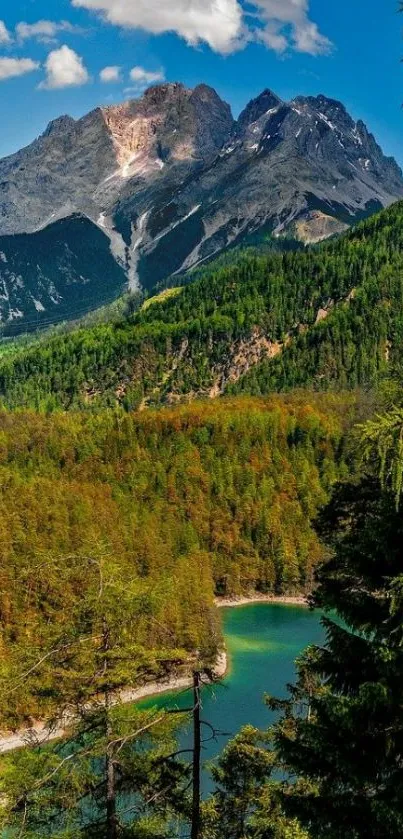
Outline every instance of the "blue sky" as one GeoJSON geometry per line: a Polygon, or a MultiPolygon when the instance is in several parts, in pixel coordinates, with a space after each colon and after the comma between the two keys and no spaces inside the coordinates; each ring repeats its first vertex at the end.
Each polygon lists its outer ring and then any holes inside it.
{"type": "Polygon", "coordinates": [[[51,119],[65,112],[77,118],[99,104],[111,104],[139,94],[150,79],[180,80],[191,87],[202,81],[212,85],[230,103],[235,114],[266,86],[288,100],[297,94],[324,94],[342,100],[355,118],[362,117],[387,152],[394,155],[403,166],[402,126],[403,66],[400,61],[403,51],[402,35],[403,17],[397,13],[397,0],[299,0],[123,0],[1,0],[0,19],[0,157],[13,152],[39,135],[51,119]]]}

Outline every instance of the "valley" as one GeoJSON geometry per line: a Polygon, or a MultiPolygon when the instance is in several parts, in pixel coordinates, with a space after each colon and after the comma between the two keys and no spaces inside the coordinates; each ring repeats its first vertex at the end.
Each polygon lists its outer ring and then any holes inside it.
{"type": "MultiPolygon", "coordinates": [[[[61,91],[82,96],[81,105],[52,120],[34,141],[0,161],[0,839],[394,839],[403,836],[402,692],[403,538],[403,173],[365,125],[340,100],[318,93],[320,77],[305,72],[306,95],[296,94],[295,77],[282,97],[249,81],[242,109],[232,109],[211,84],[172,82],[164,70],[112,65],[89,73],[80,56],[56,39],[79,36],[66,22],[18,23],[11,33],[0,19],[0,50],[50,49],[43,63],[0,56],[0,73],[43,72],[37,93],[68,103],[61,91]],[[98,83],[108,104],[93,108],[98,83]]],[[[307,17],[309,4],[292,3],[294,18],[253,24],[255,3],[245,13],[234,0],[233,9],[245,22],[226,50],[272,50],[290,59],[333,57],[332,44],[307,17]]],[[[106,43],[111,10],[90,0],[74,0],[72,6],[98,11],[106,43]]],[[[180,47],[188,53],[198,45],[200,63],[207,58],[197,37],[186,29],[180,47]]],[[[125,17],[118,45],[123,55],[133,34],[125,17]]],[[[137,22],[134,28],[146,51],[149,29],[137,22]]],[[[177,37],[169,22],[166,46],[177,37]]],[[[79,34],[87,45],[92,33],[84,28],[79,34]]],[[[157,20],[158,2],[148,9],[157,20]]]]}
{"type": "Polygon", "coordinates": [[[298,387],[319,390],[338,390],[376,387],[400,361],[403,340],[401,316],[403,203],[399,202],[363,222],[339,238],[305,251],[262,252],[255,248],[229,256],[194,274],[186,285],[150,299],[133,312],[128,306],[120,318],[93,326],[65,329],[61,333],[9,347],[0,359],[0,397],[8,408],[29,406],[46,411],[56,409],[91,410],[118,404],[128,410],[241,394],[262,395],[298,387]]]}

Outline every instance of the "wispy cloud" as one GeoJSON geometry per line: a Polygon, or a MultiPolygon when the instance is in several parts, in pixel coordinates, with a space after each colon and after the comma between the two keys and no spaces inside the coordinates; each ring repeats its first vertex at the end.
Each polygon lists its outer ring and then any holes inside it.
{"type": "Polygon", "coordinates": [[[8,30],[3,20],[0,20],[0,44],[3,44],[2,45],[11,43],[12,39],[11,35],[8,30]]]}
{"type": "Polygon", "coordinates": [[[137,97],[144,93],[145,90],[151,85],[160,83],[165,81],[165,71],[162,69],[158,71],[149,71],[140,66],[135,66],[130,72],[130,78],[131,84],[124,88],[124,95],[132,97],[137,97]]]}
{"type": "Polygon", "coordinates": [[[60,33],[79,33],[83,31],[68,21],[54,21],[43,19],[32,23],[27,23],[23,21],[17,24],[15,31],[17,39],[21,42],[31,39],[35,39],[45,43],[53,42],[60,33]]]}
{"type": "Polygon", "coordinates": [[[125,88],[124,91],[125,95],[132,96],[138,96],[144,92],[150,85],[161,83],[165,80],[165,70],[153,71],[149,71],[140,66],[134,66],[130,72],[131,85],[125,88]]]}
{"type": "Polygon", "coordinates": [[[137,84],[142,85],[148,85],[153,84],[164,81],[165,77],[165,74],[163,70],[155,71],[157,72],[148,71],[140,66],[134,66],[130,72],[130,77],[131,81],[137,84]]]}
{"type": "Polygon", "coordinates": [[[165,32],[175,32],[193,46],[205,42],[216,52],[226,54],[235,51],[251,40],[257,40],[279,53],[289,49],[313,55],[328,54],[332,48],[331,41],[321,33],[317,23],[310,18],[309,0],[249,0],[246,5],[239,0],[176,0],[175,4],[162,0],[89,0],[71,0],[72,5],[101,13],[108,22],[125,28],[140,28],[154,34],[161,34],[165,32]]]}
{"type": "Polygon", "coordinates": [[[309,0],[252,0],[258,11],[262,26],[261,33],[262,40],[267,42],[268,37],[279,38],[278,46],[272,46],[279,51],[283,51],[289,47],[301,52],[313,55],[325,54],[331,52],[332,44],[330,40],[320,32],[317,24],[309,18],[309,0]]]}
{"type": "Polygon", "coordinates": [[[80,86],[86,84],[90,79],[90,77],[83,60],[74,50],[70,49],[67,45],[63,46],[49,53],[45,63],[46,75],[45,79],[39,86],[40,89],[45,89],[49,90],[80,86]]]}
{"type": "Polygon", "coordinates": [[[41,64],[29,58],[23,58],[1,57],[0,60],[0,81],[24,75],[39,69],[41,64]]]}
{"type": "Polygon", "coordinates": [[[121,68],[118,66],[107,66],[102,69],[99,75],[101,82],[106,83],[110,83],[119,82],[121,78],[121,68]]]}

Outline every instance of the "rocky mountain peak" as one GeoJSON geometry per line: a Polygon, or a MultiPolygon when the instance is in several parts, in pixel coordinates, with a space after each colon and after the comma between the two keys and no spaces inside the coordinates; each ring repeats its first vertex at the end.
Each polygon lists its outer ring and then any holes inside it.
{"type": "Polygon", "coordinates": [[[244,129],[253,123],[261,119],[261,117],[269,113],[283,104],[281,99],[269,89],[265,89],[259,96],[249,102],[245,109],[241,113],[238,120],[238,126],[242,129],[244,129]]]}
{"type": "Polygon", "coordinates": [[[195,151],[201,158],[206,159],[218,153],[230,134],[234,125],[234,121],[230,106],[220,98],[215,90],[207,85],[200,84],[191,92],[190,102],[194,112],[195,122],[195,151]]]}
{"type": "Polygon", "coordinates": [[[142,100],[154,106],[160,106],[168,100],[188,95],[190,91],[183,83],[177,82],[168,82],[154,85],[146,89],[146,90],[140,99],[132,100],[138,102],[142,100]]]}
{"type": "MultiPolygon", "coordinates": [[[[136,164],[140,156],[153,157],[161,169],[168,162],[191,160],[195,158],[205,160],[217,153],[225,141],[232,127],[233,120],[229,106],[223,102],[215,91],[206,85],[199,85],[193,90],[178,83],[169,83],[149,88],[141,98],[102,109],[105,122],[115,144],[118,163],[122,166],[136,164]]],[[[137,169],[137,165],[133,166],[133,174],[137,169]]]]}
{"type": "Polygon", "coordinates": [[[150,87],[141,98],[97,109],[76,121],[65,115],[51,122],[42,138],[0,162],[0,234],[31,233],[78,212],[88,217],[109,239],[118,264],[124,268],[131,288],[152,285],[202,263],[236,243],[260,240],[259,236],[281,237],[286,231],[306,241],[315,241],[344,229],[356,220],[403,196],[403,176],[395,161],[385,155],[362,121],[355,122],[342,103],[322,95],[297,98],[288,104],[268,88],[248,104],[235,123],[229,106],[205,83],[191,89],[177,82],[150,87]]]}
{"type": "Polygon", "coordinates": [[[297,102],[304,103],[316,110],[321,110],[325,113],[342,116],[348,115],[345,105],[340,101],[326,96],[322,94],[315,96],[298,96],[292,101],[297,102]]]}
{"type": "Polygon", "coordinates": [[[291,106],[305,116],[318,115],[322,121],[327,121],[330,128],[337,128],[342,131],[351,131],[355,126],[355,122],[348,113],[344,105],[339,101],[320,95],[316,97],[310,96],[306,97],[298,96],[291,102],[291,106]]]}
{"type": "Polygon", "coordinates": [[[69,115],[63,115],[49,122],[49,123],[42,136],[45,137],[50,137],[55,135],[67,133],[73,129],[77,121],[69,115]]]}

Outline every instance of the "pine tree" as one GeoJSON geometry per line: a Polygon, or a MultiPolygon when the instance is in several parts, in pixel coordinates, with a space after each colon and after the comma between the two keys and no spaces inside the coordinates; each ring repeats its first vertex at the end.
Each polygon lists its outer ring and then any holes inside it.
{"type": "Polygon", "coordinates": [[[272,775],[275,764],[274,753],[268,749],[269,736],[250,726],[246,726],[239,733],[225,748],[212,772],[216,787],[213,795],[203,806],[203,839],[308,839],[307,834],[302,829],[295,819],[287,819],[282,811],[276,785],[272,780],[272,775]]]}
{"type": "Polygon", "coordinates": [[[381,484],[376,472],[363,476],[359,482],[340,485],[322,518],[322,533],[333,555],[318,573],[318,587],[312,603],[328,613],[324,620],[328,643],[322,648],[310,648],[300,661],[298,682],[289,688],[289,698],[285,700],[268,699],[270,709],[282,712],[273,732],[279,767],[289,778],[279,788],[282,807],[289,816],[297,817],[314,839],[397,839],[403,835],[403,622],[403,515],[396,507],[394,489],[381,484]]]}

